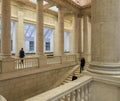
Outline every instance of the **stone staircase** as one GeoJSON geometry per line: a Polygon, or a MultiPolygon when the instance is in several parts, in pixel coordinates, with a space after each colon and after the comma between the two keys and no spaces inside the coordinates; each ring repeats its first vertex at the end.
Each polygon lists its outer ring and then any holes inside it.
{"type": "MultiPolygon", "coordinates": [[[[81,73],[80,74],[80,69],[79,64],[75,70],[72,71],[74,72],[71,72],[68,76],[61,84],[61,85],[65,85],[63,84],[68,83],[72,81],[72,77],[74,73],[76,75],[74,76],[78,76],[76,77],[79,78],[84,75],[81,73]]],[[[87,69],[89,64],[87,62],[85,65],[85,69],[87,69]]]]}
{"type": "Polygon", "coordinates": [[[78,65],[78,68],[69,75],[61,84],[61,85],[65,85],[63,84],[68,83],[72,81],[72,77],[74,73],[76,75],[74,76],[78,76],[76,77],[79,78],[83,75],[81,73],[80,75],[80,70],[78,65]]]}

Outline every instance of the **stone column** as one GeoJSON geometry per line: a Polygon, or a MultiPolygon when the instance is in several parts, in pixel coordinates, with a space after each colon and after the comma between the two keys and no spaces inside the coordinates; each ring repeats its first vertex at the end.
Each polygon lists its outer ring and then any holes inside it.
{"type": "Polygon", "coordinates": [[[2,58],[7,58],[11,56],[11,16],[10,18],[11,14],[11,9],[10,0],[2,0],[2,19],[1,17],[2,22],[1,20],[2,24],[0,25],[2,25],[1,40],[1,52],[2,58]]]}
{"type": "MultiPolygon", "coordinates": [[[[16,40],[16,44],[17,42],[16,47],[16,56],[19,56],[19,52],[21,48],[24,48],[25,51],[24,45],[25,41],[24,43],[24,12],[21,10],[19,10],[18,13],[18,20],[17,25],[16,29],[17,27],[16,40]]],[[[21,4],[20,6],[22,6],[21,4]]]]}
{"type": "Polygon", "coordinates": [[[36,40],[36,54],[39,58],[40,66],[45,66],[46,64],[46,57],[44,55],[44,43],[43,45],[44,41],[44,37],[43,26],[43,20],[44,22],[43,18],[44,14],[43,13],[43,0],[37,0],[37,27],[36,40]]]}
{"type": "Polygon", "coordinates": [[[81,57],[85,57],[86,61],[89,62],[90,62],[91,58],[91,53],[90,55],[91,51],[90,52],[91,48],[91,30],[90,17],[87,15],[83,15],[83,51],[81,55],[81,57]]]}
{"type": "Polygon", "coordinates": [[[91,40],[92,50],[91,49],[92,56],[92,61],[88,70],[92,72],[93,72],[101,74],[111,74],[115,75],[116,74],[120,75],[120,12],[119,14],[120,10],[119,3],[120,5],[120,0],[93,0],[92,3],[92,9],[91,7],[92,13],[92,33],[91,40]]]}
{"type": "Polygon", "coordinates": [[[58,55],[63,55],[64,53],[64,9],[62,7],[58,7],[59,11],[58,12],[58,44],[57,42],[58,46],[58,55]]]}
{"type": "Polygon", "coordinates": [[[77,60],[79,60],[80,52],[79,51],[80,43],[79,38],[80,40],[80,20],[78,16],[78,14],[74,14],[73,17],[73,31],[71,39],[72,37],[72,43],[70,43],[71,45],[71,49],[72,47],[71,51],[74,55],[75,53],[77,57],[77,60]]]}
{"type": "Polygon", "coordinates": [[[44,44],[43,43],[44,39],[43,26],[43,15],[44,17],[43,12],[43,0],[37,0],[37,27],[36,40],[36,54],[38,55],[42,55],[43,57],[44,53],[44,44]]]}
{"type": "Polygon", "coordinates": [[[11,3],[10,5],[11,0],[2,0],[2,20],[1,18],[2,22],[2,26],[1,39],[1,51],[0,66],[0,72],[2,73],[7,72],[14,71],[14,67],[15,67],[14,61],[11,57],[11,3]]]}
{"type": "Polygon", "coordinates": [[[78,26],[79,22],[78,19],[79,21],[78,16],[79,15],[75,14],[73,16],[73,33],[72,37],[73,43],[71,43],[72,45],[72,50],[71,48],[72,52],[73,53],[75,54],[78,53],[78,32],[79,24],[78,26]]]}

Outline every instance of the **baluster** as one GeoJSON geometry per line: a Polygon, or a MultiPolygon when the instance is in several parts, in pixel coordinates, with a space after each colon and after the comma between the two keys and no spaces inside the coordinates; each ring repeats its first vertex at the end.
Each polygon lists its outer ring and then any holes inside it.
{"type": "Polygon", "coordinates": [[[15,69],[19,68],[18,67],[18,64],[16,59],[15,62],[16,66],[15,64],[15,69]]]}
{"type": "Polygon", "coordinates": [[[88,83],[88,101],[90,101],[91,91],[91,83],[92,82],[88,83]]]}
{"type": "Polygon", "coordinates": [[[75,91],[71,92],[70,97],[70,101],[75,101],[75,97],[74,92],[75,91]]]}
{"type": "Polygon", "coordinates": [[[28,68],[28,59],[25,59],[26,64],[26,68],[28,68]]]}
{"type": "Polygon", "coordinates": [[[26,59],[24,59],[23,62],[24,68],[26,68],[26,64],[25,63],[26,59]]]}
{"type": "Polygon", "coordinates": [[[75,97],[75,101],[80,101],[80,89],[78,89],[74,92],[76,92],[75,97]]]}
{"type": "Polygon", "coordinates": [[[21,69],[21,59],[19,59],[19,69],[21,69]]]}
{"type": "Polygon", "coordinates": [[[85,101],[88,101],[88,84],[86,84],[85,87],[85,101]]]}
{"type": "Polygon", "coordinates": [[[25,59],[23,57],[23,68],[25,68],[25,64],[24,63],[25,59]]]}
{"type": "Polygon", "coordinates": [[[81,89],[80,95],[81,93],[80,97],[81,95],[81,100],[79,101],[84,101],[84,86],[82,87],[81,87],[80,91],[81,89]]]}
{"type": "Polygon", "coordinates": [[[65,96],[65,101],[68,101],[68,95],[65,96]]]}
{"type": "Polygon", "coordinates": [[[61,98],[60,98],[56,101],[61,101],[61,98]]]}

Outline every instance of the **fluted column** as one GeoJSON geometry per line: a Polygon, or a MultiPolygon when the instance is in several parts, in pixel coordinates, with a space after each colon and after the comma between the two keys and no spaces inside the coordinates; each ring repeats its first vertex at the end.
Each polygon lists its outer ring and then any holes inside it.
{"type": "Polygon", "coordinates": [[[112,75],[118,74],[120,75],[120,40],[120,12],[119,14],[120,9],[119,4],[120,4],[120,0],[114,0],[114,3],[113,0],[93,0],[92,3],[92,37],[92,44],[91,42],[92,48],[92,61],[90,66],[88,70],[92,72],[98,73],[101,74],[114,74],[112,75]]]}
{"type": "Polygon", "coordinates": [[[58,38],[59,36],[58,41],[58,53],[59,55],[63,55],[64,53],[64,9],[62,7],[58,7],[59,11],[58,9],[58,38]]]}
{"type": "Polygon", "coordinates": [[[37,55],[44,55],[44,49],[43,51],[44,47],[44,43],[43,45],[44,38],[43,29],[43,0],[37,0],[37,27],[36,40],[36,51],[37,55]]]}
{"type": "Polygon", "coordinates": [[[10,35],[11,31],[11,24],[10,26],[11,20],[10,18],[11,14],[11,9],[10,0],[2,0],[2,20],[1,18],[2,22],[2,30],[1,34],[2,32],[1,37],[1,52],[2,58],[6,58],[11,56],[11,33],[10,35]]]}

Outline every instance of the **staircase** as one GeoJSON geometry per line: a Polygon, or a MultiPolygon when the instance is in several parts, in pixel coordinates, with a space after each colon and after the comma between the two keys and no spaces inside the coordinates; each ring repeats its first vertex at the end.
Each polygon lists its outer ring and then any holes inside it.
{"type": "MultiPolygon", "coordinates": [[[[77,67],[74,71],[73,69],[73,72],[69,74],[69,76],[60,84],[63,85],[66,83],[68,83],[72,81],[72,77],[74,73],[76,75],[74,76],[78,76],[76,77],[79,78],[84,75],[81,73],[80,75],[80,66],[78,64],[77,67]]],[[[87,68],[89,64],[87,63],[86,63],[84,68],[86,69],[87,68]]]]}
{"type": "Polygon", "coordinates": [[[61,85],[65,85],[63,84],[68,83],[72,81],[72,77],[74,73],[76,75],[74,76],[78,76],[76,77],[79,78],[83,75],[81,73],[80,75],[80,70],[78,65],[78,68],[69,75],[61,84],[61,85]]]}

